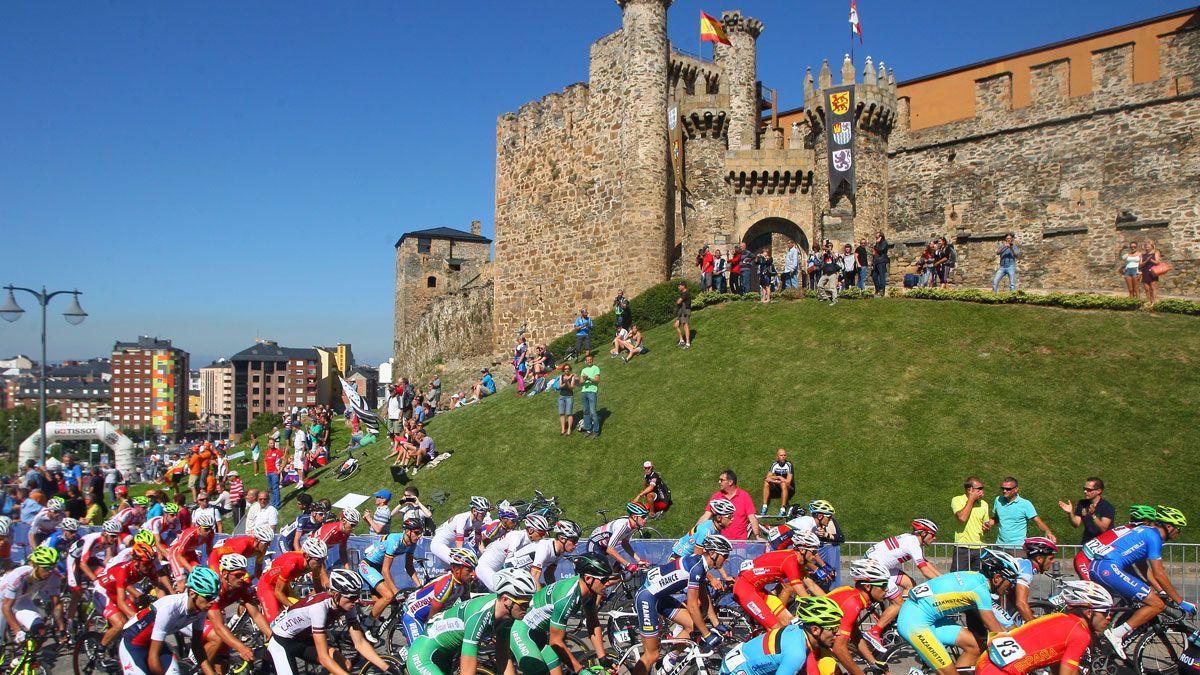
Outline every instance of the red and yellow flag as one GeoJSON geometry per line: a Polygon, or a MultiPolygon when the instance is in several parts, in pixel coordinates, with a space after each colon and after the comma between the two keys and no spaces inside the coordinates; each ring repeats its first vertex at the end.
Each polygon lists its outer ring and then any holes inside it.
{"type": "Polygon", "coordinates": [[[731,44],[720,21],[713,17],[701,11],[700,24],[701,41],[718,42],[725,45],[731,44]]]}

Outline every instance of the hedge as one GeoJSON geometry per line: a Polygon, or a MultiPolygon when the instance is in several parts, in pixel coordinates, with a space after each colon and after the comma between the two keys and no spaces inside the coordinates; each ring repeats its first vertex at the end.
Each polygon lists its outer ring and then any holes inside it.
{"type": "MultiPolygon", "coordinates": [[[[679,296],[678,284],[681,280],[672,280],[655,285],[629,300],[633,323],[643,331],[674,321],[676,314],[676,301],[679,296]]],[[[593,324],[592,335],[604,336],[599,343],[608,342],[615,333],[615,315],[611,309],[600,315],[592,314],[593,324]]],[[[574,346],[574,330],[554,339],[548,346],[551,353],[558,355],[564,354],[574,346]]],[[[711,293],[699,293],[699,286],[694,281],[684,281],[693,295],[693,308],[697,307],[695,298],[701,295],[711,295],[711,293]]],[[[593,350],[598,342],[593,339],[593,350]]]]}

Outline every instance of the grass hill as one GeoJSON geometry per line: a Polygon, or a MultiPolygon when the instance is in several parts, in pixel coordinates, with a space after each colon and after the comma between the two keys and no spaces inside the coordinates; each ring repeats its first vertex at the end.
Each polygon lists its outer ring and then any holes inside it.
{"type": "MultiPolygon", "coordinates": [[[[982,476],[990,503],[1005,475],[1019,477],[1023,493],[1066,543],[1078,540],[1055,501],[1080,499],[1085,476],[1103,476],[1109,498],[1122,512],[1132,502],[1167,503],[1181,507],[1195,523],[1185,540],[1200,541],[1200,499],[1193,485],[1197,467],[1196,412],[1200,407],[1200,323],[1193,317],[889,299],[823,305],[810,300],[769,304],[741,302],[712,306],[693,314],[694,348],[679,350],[669,324],[646,333],[650,354],[627,365],[607,358],[607,347],[600,343],[602,438],[559,435],[554,394],[518,399],[511,392],[437,417],[429,428],[439,447],[455,456],[414,479],[425,495],[436,488],[450,492],[451,501],[436,514],[442,519],[464,508],[471,494],[493,499],[528,497],[535,488],[559,497],[569,516],[587,527],[597,523],[597,507],[618,509],[642,487],[641,462],[652,459],[674,492],[675,507],[656,525],[673,536],[685,531],[701,511],[722,469],[734,468],[742,486],[759,502],[763,477],[778,447],[785,447],[797,469],[799,498],[831,500],[849,539],[876,539],[903,528],[918,515],[952,528],[949,501],[970,473],[982,476]]],[[[335,500],[348,490],[367,493],[392,484],[381,443],[370,449],[364,472],[342,484],[326,476],[313,492],[335,500]]]]}

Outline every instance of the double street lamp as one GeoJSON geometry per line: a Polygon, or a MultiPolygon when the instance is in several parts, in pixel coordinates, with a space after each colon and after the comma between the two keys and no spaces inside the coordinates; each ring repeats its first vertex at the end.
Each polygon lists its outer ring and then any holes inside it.
{"type": "Polygon", "coordinates": [[[16,303],[14,291],[22,291],[34,296],[42,308],[39,415],[40,429],[39,448],[41,461],[45,462],[45,455],[48,447],[46,433],[46,369],[47,365],[46,344],[47,307],[50,301],[58,295],[71,294],[73,298],[71,305],[63,314],[65,320],[72,325],[80,325],[88,315],[79,304],[78,298],[80,294],[78,290],[47,292],[44,286],[40,292],[31,288],[16,287],[11,284],[3,288],[9,291],[6,301],[0,308],[0,317],[9,322],[14,322],[24,314],[24,310],[16,303]]]}

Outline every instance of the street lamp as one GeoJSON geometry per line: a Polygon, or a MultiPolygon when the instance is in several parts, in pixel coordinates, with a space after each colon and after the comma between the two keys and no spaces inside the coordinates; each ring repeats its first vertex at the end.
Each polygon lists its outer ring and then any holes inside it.
{"type": "Polygon", "coordinates": [[[44,462],[47,449],[46,424],[46,326],[47,306],[54,297],[64,294],[72,294],[73,298],[71,305],[62,315],[70,325],[80,325],[88,315],[79,304],[78,298],[80,294],[78,290],[47,292],[44,286],[40,292],[34,289],[10,285],[3,287],[9,292],[4,305],[0,307],[0,317],[9,322],[14,322],[24,314],[24,310],[16,303],[14,291],[23,291],[35,297],[42,309],[40,380],[39,416],[40,436],[39,440],[40,460],[44,462]]]}

